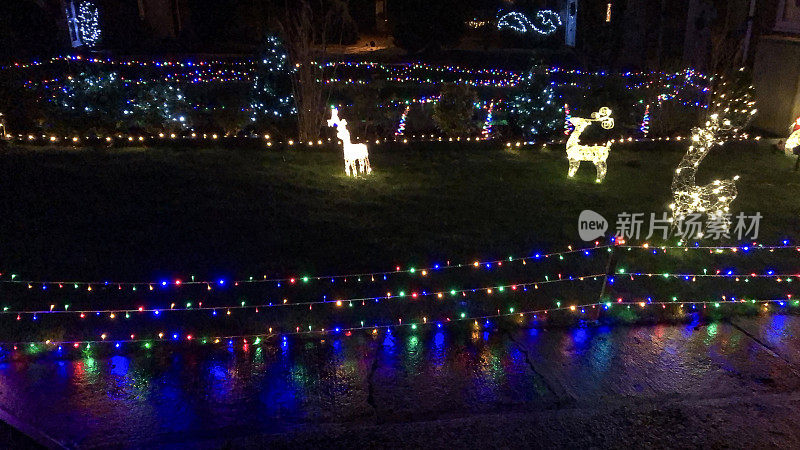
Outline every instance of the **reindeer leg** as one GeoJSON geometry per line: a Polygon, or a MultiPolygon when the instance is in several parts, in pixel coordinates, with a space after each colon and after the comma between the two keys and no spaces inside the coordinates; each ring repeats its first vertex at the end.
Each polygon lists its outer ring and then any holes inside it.
{"type": "Polygon", "coordinates": [[[365,174],[371,174],[371,168],[368,156],[365,156],[363,160],[365,170],[365,174]]]}
{"type": "Polygon", "coordinates": [[[580,162],[579,160],[574,160],[570,159],[569,162],[569,166],[568,177],[573,177],[579,168],[580,162]]]}
{"type": "Polygon", "coordinates": [[[605,177],[607,170],[607,166],[606,161],[598,161],[594,164],[596,165],[596,182],[599,183],[603,181],[605,177]]]}

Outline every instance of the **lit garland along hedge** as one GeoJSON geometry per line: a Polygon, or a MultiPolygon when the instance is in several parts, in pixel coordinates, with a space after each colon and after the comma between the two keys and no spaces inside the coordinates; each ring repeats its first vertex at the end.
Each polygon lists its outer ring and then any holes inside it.
{"type": "MultiPolygon", "coordinates": [[[[246,86],[262,84],[263,60],[199,60],[165,61],[120,60],[75,56],[67,56],[29,64],[17,63],[5,68],[19,70],[53,66],[65,63],[104,67],[122,71],[128,84],[135,86],[162,83],[185,85],[209,83],[233,83],[246,86]],[[149,76],[136,75],[144,70],[149,76]]],[[[475,69],[459,66],[433,65],[425,63],[405,63],[389,64],[364,61],[331,61],[322,65],[334,71],[351,73],[324,79],[323,83],[343,86],[368,84],[369,78],[400,85],[433,86],[446,82],[496,89],[517,89],[528,80],[527,74],[501,69],[475,69]]],[[[657,107],[667,101],[675,101],[690,108],[703,108],[708,91],[709,78],[690,69],[674,73],[649,73],[631,72],[617,73],[586,71],[552,67],[544,68],[543,75],[551,78],[552,89],[590,92],[597,80],[611,76],[628,80],[625,89],[637,91],[649,96],[655,86],[661,91],[655,99],[643,99],[657,107]]],[[[272,105],[256,100],[242,107],[254,118],[261,109],[292,111],[286,96],[277,95],[281,103],[272,105]]],[[[36,82],[31,77],[24,85],[30,89],[57,92],[66,81],[57,76],[36,82]]],[[[194,103],[192,109],[200,111],[215,111],[221,107],[194,103]]],[[[495,106],[504,99],[495,97],[495,106]]],[[[616,109],[621,105],[611,105],[616,109]]]]}

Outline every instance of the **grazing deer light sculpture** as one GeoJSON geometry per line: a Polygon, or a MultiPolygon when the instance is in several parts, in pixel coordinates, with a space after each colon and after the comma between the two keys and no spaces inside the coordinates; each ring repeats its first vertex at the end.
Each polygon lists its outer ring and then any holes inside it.
{"type": "Polygon", "coordinates": [[[721,76],[720,83],[712,94],[709,106],[710,112],[705,124],[692,130],[691,145],[676,169],[672,182],[673,202],[670,206],[673,212],[673,226],[679,226],[691,214],[706,214],[710,222],[717,222],[729,228],[731,224],[730,205],[737,196],[738,192],[735,182],[739,179],[738,175],[726,180],[716,180],[704,186],[698,186],[695,179],[699,165],[712,149],[723,144],[730,138],[740,136],[740,131],[748,125],[756,113],[753,86],[748,83],[748,76],[744,69],[740,69],[730,82],[721,76]]]}
{"type": "Polygon", "coordinates": [[[719,221],[730,226],[729,207],[738,194],[735,182],[738,176],[725,180],[717,180],[705,186],[697,186],[695,179],[699,164],[707,155],[713,147],[725,143],[717,137],[722,131],[730,129],[731,125],[730,121],[726,119],[720,123],[719,114],[712,114],[704,126],[693,129],[692,143],[688,151],[681,160],[673,178],[672,187],[674,202],[669,206],[673,211],[673,223],[678,224],[691,214],[707,214],[710,221],[719,221]]]}
{"type": "Polygon", "coordinates": [[[610,129],[614,127],[614,119],[610,117],[611,113],[610,109],[603,106],[600,110],[591,114],[592,119],[588,119],[577,117],[571,117],[569,120],[575,128],[568,140],[566,146],[566,151],[569,162],[569,167],[568,176],[573,178],[579,167],[581,161],[591,161],[596,167],[596,182],[599,183],[603,181],[607,171],[606,161],[610,152],[611,143],[597,146],[586,146],[579,143],[580,136],[585,129],[594,122],[601,122],[601,126],[605,129],[610,129]]]}
{"type": "Polygon", "coordinates": [[[347,121],[338,117],[338,108],[331,108],[331,119],[326,122],[329,127],[335,127],[337,132],[337,136],[343,143],[344,154],[345,174],[349,176],[366,175],[371,173],[371,169],[368,156],[368,150],[366,144],[360,143],[352,143],[349,132],[347,128],[347,121]]]}

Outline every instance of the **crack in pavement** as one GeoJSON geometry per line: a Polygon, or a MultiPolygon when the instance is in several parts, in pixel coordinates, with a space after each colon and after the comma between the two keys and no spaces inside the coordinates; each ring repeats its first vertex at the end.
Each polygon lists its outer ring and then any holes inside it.
{"type": "Polygon", "coordinates": [[[800,377],[800,369],[791,361],[787,358],[780,354],[758,337],[746,330],[738,324],[732,320],[730,322],[733,327],[751,339],[762,347],[766,352],[772,356],[777,358],[785,362],[789,367],[792,372],[795,376],[800,377]]]}
{"type": "Polygon", "coordinates": [[[560,407],[569,404],[575,403],[575,399],[564,387],[557,383],[551,381],[540,371],[536,368],[531,359],[526,347],[515,339],[509,330],[503,328],[502,332],[508,337],[509,341],[516,345],[524,356],[527,364],[531,371],[540,378],[545,386],[556,398],[556,404],[560,407]],[[557,385],[558,389],[554,386],[557,385]]]}

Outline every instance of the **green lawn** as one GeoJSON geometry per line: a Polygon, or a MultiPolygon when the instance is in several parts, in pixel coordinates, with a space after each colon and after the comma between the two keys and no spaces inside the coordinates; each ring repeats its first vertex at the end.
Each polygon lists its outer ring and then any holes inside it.
{"type": "MultiPolygon", "coordinates": [[[[618,212],[662,212],[670,201],[671,174],[684,150],[680,144],[614,146],[609,161],[609,173],[603,185],[594,184],[594,167],[585,163],[574,180],[566,178],[567,162],[562,148],[504,149],[500,144],[424,144],[374,147],[370,153],[375,175],[363,180],[344,177],[341,158],[336,151],[209,148],[142,148],[93,150],[14,148],[0,152],[1,223],[0,272],[34,280],[137,281],[197,277],[204,279],[331,274],[392,269],[396,265],[422,267],[521,256],[578,245],[577,216],[586,207],[602,213],[613,223],[618,212]]],[[[429,274],[402,274],[374,280],[319,280],[293,285],[258,284],[208,290],[203,285],[151,290],[96,286],[96,290],[3,284],[0,306],[28,310],[100,309],[171,308],[171,304],[220,308],[218,316],[199,310],[163,314],[136,313],[122,320],[107,317],[47,314],[34,318],[6,314],[0,334],[3,341],[96,339],[105,332],[117,339],[135,333],[148,339],[171,329],[206,337],[302,329],[379,324],[470,317],[592,303],[598,300],[603,277],[488,293],[484,288],[605,273],[608,251],[504,265],[502,270],[463,268],[429,274]],[[227,306],[337,299],[364,299],[370,299],[323,305],[226,312],[227,306]],[[389,292],[406,292],[406,299],[376,300],[389,292]],[[448,292],[444,299],[423,294],[448,292]],[[424,293],[418,298],[408,298],[410,292],[424,293]],[[466,290],[453,296],[451,289],[466,290]]],[[[719,149],[701,166],[700,183],[739,173],[739,196],[733,210],[762,213],[762,243],[797,238],[800,174],[793,172],[793,160],[767,147],[741,144],[719,149]]],[[[785,299],[797,283],[764,279],[736,282],[732,279],[691,281],[618,275],[608,295],[638,302],[643,300],[716,301],[725,298],[785,299]]],[[[615,251],[618,267],[629,271],[695,273],[703,269],[798,274],[795,250],[711,255],[701,250],[673,251],[666,257],[643,250],[615,251]]],[[[622,307],[609,312],[625,321],[690,319],[676,308],[635,310],[622,307]]],[[[549,319],[597,318],[598,308],[549,319]]],[[[757,312],[760,305],[749,305],[738,312],[757,312]]]]}
{"type": "MultiPolygon", "coordinates": [[[[576,219],[582,209],[594,209],[610,220],[613,229],[617,212],[662,212],[670,202],[671,175],[686,147],[678,143],[618,145],[612,148],[607,179],[600,186],[594,183],[594,166],[584,162],[575,179],[568,179],[564,147],[505,149],[499,144],[421,144],[373,146],[370,154],[375,173],[367,179],[351,179],[343,176],[341,156],[334,150],[269,150],[213,148],[144,148],[85,150],[62,148],[10,148],[0,152],[0,250],[3,271],[16,271],[34,278],[150,279],[156,274],[339,273],[354,270],[381,270],[399,264],[423,264],[434,261],[527,255],[534,250],[560,249],[579,242],[576,219]]],[[[762,212],[761,242],[769,243],[797,237],[800,221],[800,173],[793,171],[793,160],[765,145],[736,144],[716,149],[701,166],[698,183],[740,174],[733,211],[762,212]]]]}

